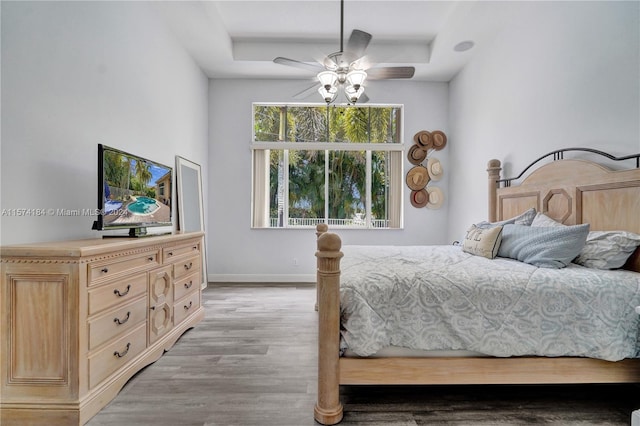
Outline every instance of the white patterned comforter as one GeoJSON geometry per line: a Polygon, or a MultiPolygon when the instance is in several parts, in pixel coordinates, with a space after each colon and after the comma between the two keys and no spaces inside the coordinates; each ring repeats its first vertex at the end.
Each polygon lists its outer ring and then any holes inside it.
{"type": "Polygon", "coordinates": [[[581,356],[613,361],[640,357],[640,317],[634,310],[640,303],[640,274],[626,271],[607,271],[585,268],[574,264],[562,269],[544,269],[513,260],[499,258],[492,260],[467,254],[456,246],[344,246],[341,267],[341,289],[342,345],[361,356],[370,356],[387,345],[427,350],[469,350],[500,357],[532,355],[547,356],[581,356]]]}

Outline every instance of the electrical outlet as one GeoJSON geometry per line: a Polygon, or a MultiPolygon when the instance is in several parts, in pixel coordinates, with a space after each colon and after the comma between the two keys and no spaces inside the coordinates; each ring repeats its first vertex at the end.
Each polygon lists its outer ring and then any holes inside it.
{"type": "Polygon", "coordinates": [[[299,259],[294,257],[292,261],[292,265],[295,267],[298,267],[299,265],[298,260],[299,259]]]}

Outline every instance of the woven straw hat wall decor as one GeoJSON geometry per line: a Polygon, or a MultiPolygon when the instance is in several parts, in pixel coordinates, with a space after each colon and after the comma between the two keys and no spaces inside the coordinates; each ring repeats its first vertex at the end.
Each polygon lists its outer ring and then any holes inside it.
{"type": "Polygon", "coordinates": [[[412,205],[417,208],[428,207],[426,208],[437,209],[443,205],[444,199],[444,195],[441,189],[429,184],[439,181],[442,177],[444,172],[441,164],[439,160],[429,156],[430,153],[444,149],[447,143],[447,138],[444,132],[437,130],[433,131],[421,130],[414,135],[413,139],[414,143],[407,152],[408,161],[414,166],[407,172],[406,179],[407,186],[411,189],[410,200],[412,205]]]}

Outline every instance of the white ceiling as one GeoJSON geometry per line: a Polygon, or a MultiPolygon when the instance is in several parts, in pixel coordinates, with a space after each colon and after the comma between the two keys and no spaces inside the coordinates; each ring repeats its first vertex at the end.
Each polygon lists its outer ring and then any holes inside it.
{"type": "MultiPolygon", "coordinates": [[[[320,60],[326,55],[340,50],[340,0],[227,0],[223,1],[166,1],[153,3],[178,39],[208,76],[214,78],[313,78],[311,71],[272,63],[274,58],[280,56],[301,61],[312,62],[320,60]]],[[[469,59],[490,42],[499,30],[510,7],[509,2],[465,1],[385,0],[346,0],[344,6],[344,43],[354,28],[374,35],[367,51],[367,61],[373,66],[413,65],[417,69],[413,80],[428,81],[449,81],[469,59]],[[458,42],[473,40],[476,46],[467,52],[457,52],[452,49],[458,42]]]]}

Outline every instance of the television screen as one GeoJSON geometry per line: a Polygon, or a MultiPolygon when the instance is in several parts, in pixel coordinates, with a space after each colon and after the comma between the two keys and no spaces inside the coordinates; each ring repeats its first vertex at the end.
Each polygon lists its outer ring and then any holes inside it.
{"type": "Polygon", "coordinates": [[[94,225],[94,229],[104,230],[130,228],[129,236],[138,236],[145,235],[147,227],[172,225],[172,197],[173,169],[168,166],[100,144],[98,144],[98,218],[94,225]]]}

